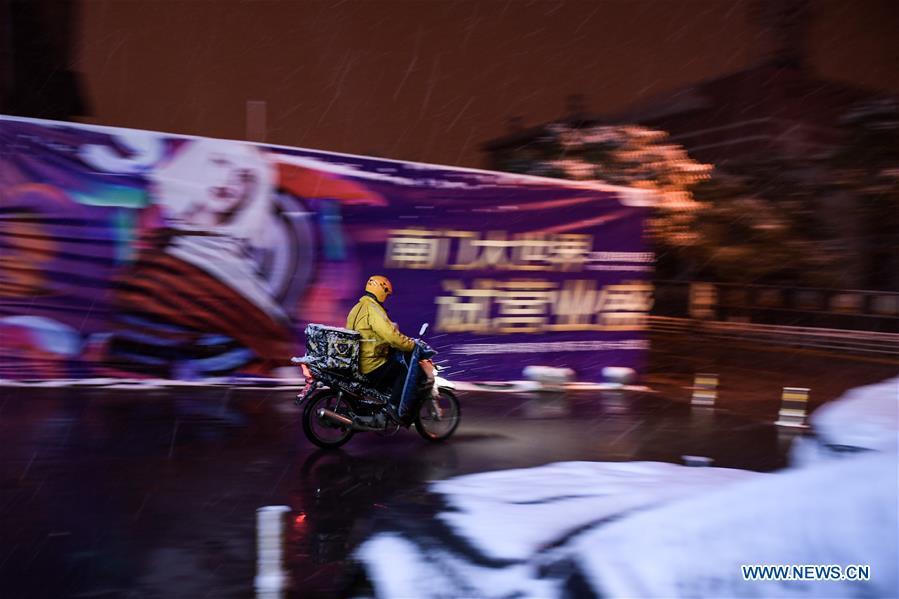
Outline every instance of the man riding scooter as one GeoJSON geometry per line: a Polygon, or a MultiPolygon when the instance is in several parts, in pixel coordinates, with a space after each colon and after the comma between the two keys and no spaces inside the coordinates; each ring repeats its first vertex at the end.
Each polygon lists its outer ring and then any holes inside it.
{"type": "MultiPolygon", "coordinates": [[[[460,408],[453,383],[438,374],[440,368],[431,360],[438,352],[421,339],[412,339],[402,334],[388,316],[383,304],[392,291],[391,283],[384,276],[373,276],[367,281],[365,294],[348,315],[345,328],[308,322],[305,330],[306,356],[292,358],[292,362],[301,366],[304,379],[304,390],[297,395],[297,405],[303,406],[302,426],[305,436],[319,447],[331,449],[343,446],[358,432],[370,432],[390,436],[402,428],[412,428],[428,442],[441,442],[451,437],[460,423],[460,408]]],[[[423,323],[419,332],[420,338],[427,332],[428,323],[423,323]]]]}
{"type": "Polygon", "coordinates": [[[369,277],[365,287],[365,292],[347,316],[346,328],[359,332],[362,337],[360,348],[359,368],[362,374],[368,378],[378,390],[391,392],[391,402],[387,407],[388,414],[398,423],[406,425],[398,413],[399,401],[402,394],[407,372],[405,364],[395,356],[394,352],[411,352],[415,346],[415,341],[401,333],[395,324],[389,319],[384,303],[392,293],[392,285],[386,277],[379,275],[369,277]]]}

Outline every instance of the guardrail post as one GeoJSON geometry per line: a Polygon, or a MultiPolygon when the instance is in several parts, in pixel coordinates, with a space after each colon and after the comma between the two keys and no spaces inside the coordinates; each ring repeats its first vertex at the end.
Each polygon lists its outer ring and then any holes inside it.
{"type": "Polygon", "coordinates": [[[717,397],[718,379],[718,374],[700,373],[695,376],[691,404],[692,407],[708,408],[714,408],[717,397]]]}
{"type": "Polygon", "coordinates": [[[780,427],[785,427],[802,429],[809,428],[806,422],[807,414],[807,405],[809,393],[809,388],[783,387],[782,401],[777,420],[775,424],[780,427]]]}
{"type": "Polygon", "coordinates": [[[257,509],[257,572],[254,583],[257,597],[268,599],[282,598],[288,585],[289,578],[283,567],[283,549],[285,537],[285,515],[290,512],[290,508],[286,506],[268,506],[257,509]]]}

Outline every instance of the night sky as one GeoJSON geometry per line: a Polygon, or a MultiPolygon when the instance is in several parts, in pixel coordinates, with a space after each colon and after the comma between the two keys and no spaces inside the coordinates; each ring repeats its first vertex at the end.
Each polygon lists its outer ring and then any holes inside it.
{"type": "MultiPolygon", "coordinates": [[[[478,144],[505,132],[509,116],[521,115],[526,126],[562,116],[567,95],[582,93],[592,113],[613,112],[662,91],[750,66],[771,47],[759,24],[748,17],[747,2],[674,0],[581,2],[525,1],[249,1],[151,1],[84,0],[81,12],[80,45],[75,68],[84,72],[93,113],[90,122],[238,139],[245,136],[245,101],[267,100],[269,125],[267,142],[410,160],[472,166],[484,164],[478,144]]],[[[807,46],[809,62],[821,76],[899,94],[899,3],[889,0],[812,2],[814,13],[807,46]]]]}

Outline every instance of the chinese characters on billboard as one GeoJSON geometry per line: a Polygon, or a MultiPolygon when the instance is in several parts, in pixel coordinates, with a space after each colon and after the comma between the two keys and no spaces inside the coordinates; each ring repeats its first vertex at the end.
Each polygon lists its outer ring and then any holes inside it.
{"type": "MultiPolygon", "coordinates": [[[[610,252],[593,252],[593,236],[586,234],[539,234],[527,233],[511,236],[503,231],[492,231],[482,237],[477,231],[435,231],[409,229],[392,231],[387,243],[385,268],[433,269],[464,271],[491,271],[516,276],[510,279],[475,279],[470,288],[459,278],[448,278],[441,281],[443,294],[437,297],[437,329],[444,332],[505,333],[542,333],[558,331],[642,330],[652,300],[651,287],[638,280],[597,288],[596,279],[569,279],[561,283],[539,278],[539,273],[547,271],[580,272],[587,268],[601,269],[608,266],[610,252]]],[[[652,258],[650,253],[616,252],[613,259],[629,265],[619,265],[619,270],[645,271],[652,258]]]]}

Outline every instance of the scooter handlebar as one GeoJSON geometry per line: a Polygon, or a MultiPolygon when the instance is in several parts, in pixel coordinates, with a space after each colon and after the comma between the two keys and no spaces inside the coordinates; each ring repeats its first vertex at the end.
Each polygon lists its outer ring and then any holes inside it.
{"type": "Polygon", "coordinates": [[[433,348],[421,339],[416,339],[415,341],[418,346],[423,354],[427,354],[429,357],[438,353],[433,348]]]}

